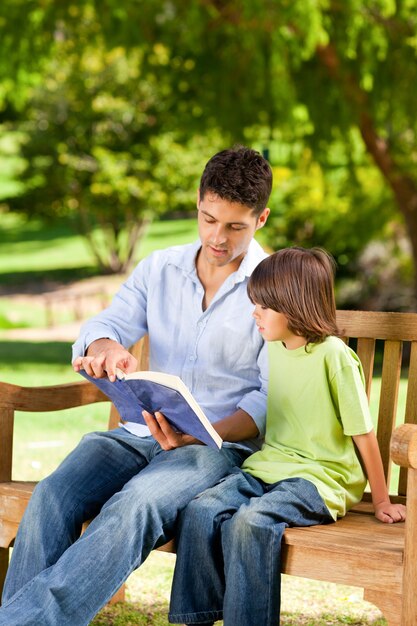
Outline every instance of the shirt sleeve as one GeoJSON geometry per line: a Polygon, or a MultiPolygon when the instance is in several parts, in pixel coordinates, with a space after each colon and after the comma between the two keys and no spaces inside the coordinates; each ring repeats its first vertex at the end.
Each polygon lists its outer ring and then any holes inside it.
{"type": "Polygon", "coordinates": [[[369,433],[373,428],[373,423],[365,390],[362,370],[359,364],[349,364],[338,370],[330,382],[330,387],[333,400],[341,420],[343,431],[346,436],[352,436],[369,433]]]}
{"type": "Polygon", "coordinates": [[[97,339],[108,338],[116,341],[127,348],[133,344],[147,333],[147,320],[146,311],[148,286],[150,278],[151,264],[149,257],[139,263],[128,279],[121,287],[109,306],[100,313],[83,324],[78,338],[72,347],[74,359],[85,354],[89,345],[97,339]]]}
{"type": "Polygon", "coordinates": [[[254,390],[242,397],[238,404],[238,408],[242,409],[250,415],[256,424],[258,428],[261,437],[265,437],[266,423],[267,397],[267,391],[269,374],[267,345],[265,341],[259,353],[257,361],[259,369],[259,374],[260,386],[259,390],[254,390]]]}

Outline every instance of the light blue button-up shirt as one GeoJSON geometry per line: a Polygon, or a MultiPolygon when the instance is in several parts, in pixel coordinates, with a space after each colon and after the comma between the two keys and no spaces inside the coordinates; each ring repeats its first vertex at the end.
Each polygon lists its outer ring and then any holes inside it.
{"type": "MultiPolygon", "coordinates": [[[[110,338],[128,348],[145,334],[149,334],[150,358],[149,369],[177,375],[184,381],[212,423],[241,408],[252,416],[262,436],[247,443],[252,450],[259,449],[265,429],[267,382],[267,351],[252,316],[253,308],[246,291],[248,279],[256,265],[267,256],[258,243],[253,239],[247,253],[237,271],[227,278],[205,311],[202,306],[204,289],[197,275],[195,260],[201,245],[200,241],[183,246],[178,246],[155,252],[140,262],[116,295],[108,308],[82,326],[80,335],[73,347],[73,358],[84,355],[89,345],[99,338],[110,338]]],[[[150,433],[142,429],[141,434],[150,433]]]]}

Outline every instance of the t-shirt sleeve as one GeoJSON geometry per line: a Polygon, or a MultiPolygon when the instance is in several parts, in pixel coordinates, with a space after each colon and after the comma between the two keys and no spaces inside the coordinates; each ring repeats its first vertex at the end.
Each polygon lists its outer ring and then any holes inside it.
{"type": "Polygon", "coordinates": [[[344,434],[347,436],[354,436],[370,432],[373,428],[373,423],[365,390],[362,370],[360,365],[352,363],[344,366],[335,373],[330,382],[330,387],[333,401],[342,424],[344,434]]]}

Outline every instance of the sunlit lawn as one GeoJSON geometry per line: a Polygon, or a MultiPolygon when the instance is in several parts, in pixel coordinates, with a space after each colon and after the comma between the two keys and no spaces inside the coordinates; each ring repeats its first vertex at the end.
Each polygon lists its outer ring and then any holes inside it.
{"type": "MultiPolygon", "coordinates": [[[[37,220],[26,222],[22,216],[0,212],[0,287],[9,287],[18,291],[20,286],[24,289],[28,285],[42,285],[49,289],[52,284],[67,284],[74,281],[97,276],[97,272],[92,255],[83,238],[72,233],[66,225],[45,225],[37,220]]],[[[195,219],[180,219],[180,220],[153,222],[137,251],[138,260],[156,249],[191,242],[197,238],[197,227],[195,219]]],[[[13,299],[3,296],[0,300],[0,329],[32,327],[45,327],[47,323],[47,313],[45,297],[32,298],[30,308],[25,301],[13,299]]],[[[61,324],[74,322],[74,303],[58,305],[56,300],[55,309],[56,321],[61,324]]],[[[108,280],[105,299],[109,299],[123,278],[108,280]]],[[[83,304],[84,308],[95,304],[84,299],[83,304]]],[[[98,313],[93,307],[91,314],[98,313]]]]}
{"type": "MultiPolygon", "coordinates": [[[[72,276],[81,277],[96,274],[93,257],[84,238],[73,233],[66,224],[58,225],[46,225],[37,220],[28,222],[22,217],[13,213],[0,214],[1,219],[0,234],[0,284],[6,284],[18,279],[20,285],[33,278],[43,279],[49,272],[52,277],[65,280],[72,276]]],[[[170,221],[159,221],[151,224],[145,237],[137,252],[138,260],[158,248],[163,248],[173,245],[178,245],[192,241],[197,237],[196,219],[179,219],[170,221]]],[[[97,238],[101,237],[97,232],[97,238]]]]}

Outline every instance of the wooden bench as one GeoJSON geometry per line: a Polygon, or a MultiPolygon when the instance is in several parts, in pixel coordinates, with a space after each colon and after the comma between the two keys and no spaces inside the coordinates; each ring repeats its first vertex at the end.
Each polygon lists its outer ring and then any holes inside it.
{"type": "MultiPolygon", "coordinates": [[[[368,397],[374,376],[374,359],[376,346],[383,342],[382,380],[379,403],[377,433],[387,480],[393,500],[407,504],[407,522],[393,525],[383,524],[374,517],[369,495],[344,518],[331,525],[288,529],[285,534],[284,545],[283,573],[364,588],[364,597],[381,609],[390,626],[417,626],[417,595],[416,591],[417,563],[417,314],[338,311],[338,324],[361,359],[364,367],[368,397]],[[409,355],[406,367],[408,382],[404,415],[396,418],[399,385],[403,353],[409,355]],[[397,478],[391,478],[391,460],[401,466],[397,478]]],[[[8,559],[8,549],[12,543],[20,520],[33,488],[33,483],[12,482],[12,458],[13,420],[14,410],[43,411],[82,405],[103,400],[103,396],[90,383],[80,382],[75,384],[33,389],[0,383],[0,517],[1,577],[6,574],[8,559]]],[[[147,354],[142,345],[134,347],[142,368],[146,368],[147,354]]],[[[117,425],[117,415],[112,410],[109,427],[117,425]]]]}

